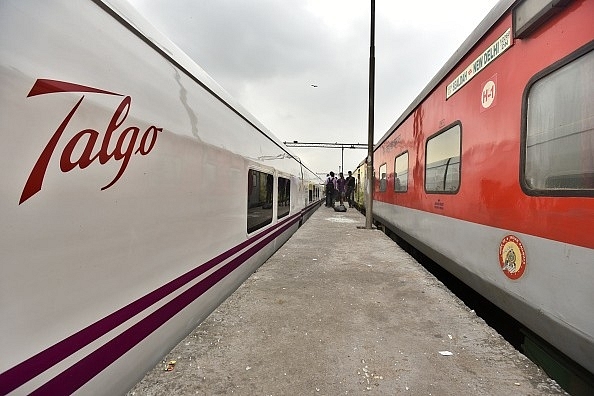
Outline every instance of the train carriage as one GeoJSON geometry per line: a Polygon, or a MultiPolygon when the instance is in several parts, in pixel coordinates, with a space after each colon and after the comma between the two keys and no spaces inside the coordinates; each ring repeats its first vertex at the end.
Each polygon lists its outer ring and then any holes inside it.
{"type": "Polygon", "coordinates": [[[594,369],[594,289],[591,284],[594,277],[594,46],[594,1],[504,1],[499,2],[461,47],[376,145],[374,153],[373,217],[518,320],[527,328],[592,373],[594,369]]]}
{"type": "Polygon", "coordinates": [[[355,206],[359,209],[363,211],[365,210],[365,205],[367,194],[365,190],[365,187],[367,183],[367,169],[366,162],[362,161],[355,170],[353,174],[356,180],[354,196],[355,202],[355,206]]]}
{"type": "Polygon", "coordinates": [[[309,186],[322,181],[190,59],[123,1],[30,1],[8,0],[0,2],[0,120],[4,142],[0,147],[1,168],[2,272],[0,279],[0,394],[68,394],[76,391],[88,394],[122,394],[134,384],[286,241],[319,204],[319,193],[309,194],[309,186]]]}

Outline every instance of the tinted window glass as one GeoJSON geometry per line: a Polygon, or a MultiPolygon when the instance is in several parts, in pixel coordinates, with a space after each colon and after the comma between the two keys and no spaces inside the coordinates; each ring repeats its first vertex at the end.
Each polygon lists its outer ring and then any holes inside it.
{"type": "Polygon", "coordinates": [[[398,192],[406,192],[408,188],[408,163],[409,155],[407,151],[395,158],[395,162],[394,166],[395,172],[395,177],[394,190],[398,192]]]}
{"type": "Polygon", "coordinates": [[[460,183],[460,161],[461,139],[461,126],[458,124],[434,136],[427,141],[426,152],[425,179],[425,188],[427,192],[447,192],[452,193],[458,190],[460,183]]]}
{"type": "Polygon", "coordinates": [[[380,192],[385,192],[387,188],[387,164],[382,164],[379,169],[380,179],[380,183],[379,188],[380,192]]]}
{"type": "Polygon", "coordinates": [[[247,232],[252,232],[272,222],[272,214],[273,210],[272,203],[273,184],[274,180],[273,175],[250,169],[248,172],[248,199],[247,222],[247,232]]]}
{"type": "Polygon", "coordinates": [[[289,214],[290,210],[290,180],[285,178],[279,177],[278,180],[278,204],[277,217],[280,218],[285,216],[289,214]]]}
{"type": "Polygon", "coordinates": [[[594,50],[534,82],[530,88],[527,97],[524,181],[527,189],[559,192],[571,195],[572,191],[594,191],[594,50]]]}

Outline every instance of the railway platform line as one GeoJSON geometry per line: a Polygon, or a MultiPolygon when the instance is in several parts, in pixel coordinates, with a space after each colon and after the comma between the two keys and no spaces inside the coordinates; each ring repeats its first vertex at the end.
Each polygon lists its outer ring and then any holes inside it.
{"type": "Polygon", "coordinates": [[[515,349],[410,256],[379,230],[364,230],[365,218],[353,208],[340,214],[322,205],[289,241],[185,339],[176,346],[128,395],[326,395],[392,395],[396,394],[425,395],[556,395],[566,393],[538,367],[515,349]]]}

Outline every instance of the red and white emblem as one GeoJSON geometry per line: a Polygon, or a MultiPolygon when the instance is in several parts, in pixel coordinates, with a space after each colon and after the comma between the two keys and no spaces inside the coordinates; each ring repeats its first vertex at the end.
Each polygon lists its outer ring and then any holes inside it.
{"type": "Polygon", "coordinates": [[[497,73],[487,81],[482,84],[481,97],[481,112],[486,110],[490,108],[496,104],[497,86],[497,73]]]}
{"type": "Polygon", "coordinates": [[[509,278],[515,280],[520,278],[524,273],[526,266],[526,256],[523,244],[518,238],[512,235],[508,235],[501,241],[499,249],[499,259],[500,265],[505,275],[509,278]]]}

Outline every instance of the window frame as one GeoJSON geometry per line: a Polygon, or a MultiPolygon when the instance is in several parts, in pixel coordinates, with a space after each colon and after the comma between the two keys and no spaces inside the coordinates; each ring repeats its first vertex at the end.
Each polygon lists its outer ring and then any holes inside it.
{"type": "Polygon", "coordinates": [[[378,188],[381,193],[387,192],[388,179],[387,164],[386,162],[385,162],[378,167],[378,173],[380,177],[378,180],[378,188]],[[385,167],[385,174],[386,176],[385,181],[385,185],[383,187],[382,184],[382,180],[385,180],[383,179],[381,178],[382,172],[381,173],[382,167],[385,167]]]}
{"type": "Polygon", "coordinates": [[[518,174],[520,187],[525,194],[529,196],[562,197],[594,197],[594,190],[550,189],[535,189],[529,186],[526,180],[526,142],[527,138],[528,102],[530,91],[534,84],[552,74],[560,69],[594,50],[594,41],[583,46],[572,53],[545,68],[533,76],[527,83],[522,96],[521,122],[520,141],[520,151],[519,172],[518,174]]]}
{"type": "Polygon", "coordinates": [[[459,193],[462,183],[462,152],[463,130],[462,124],[460,120],[456,120],[456,121],[444,127],[435,133],[431,135],[425,140],[424,165],[423,176],[424,174],[423,187],[425,193],[430,194],[441,194],[454,195],[459,193]],[[457,188],[454,190],[427,190],[427,152],[428,146],[430,141],[438,136],[451,130],[458,125],[460,130],[459,159],[459,179],[457,188]]]}
{"type": "Polygon", "coordinates": [[[394,192],[399,193],[404,193],[408,192],[408,186],[410,167],[410,158],[409,151],[407,150],[397,155],[394,159],[394,192]],[[406,155],[407,157],[406,179],[406,188],[403,190],[397,190],[396,187],[396,180],[398,175],[396,169],[396,163],[397,159],[403,156],[406,155]]]}
{"type": "MultiPolygon", "coordinates": [[[[272,211],[269,217],[266,217],[263,222],[256,224],[250,228],[249,219],[250,210],[259,207],[259,205],[250,207],[250,200],[251,196],[250,192],[250,188],[259,188],[257,180],[259,175],[254,179],[254,172],[261,174],[266,175],[266,187],[268,184],[268,176],[272,177],[272,195],[270,205],[274,204],[274,199],[275,181],[274,172],[270,170],[266,170],[249,166],[247,174],[247,186],[248,188],[246,192],[247,197],[246,202],[246,231],[248,235],[258,231],[272,224],[274,219],[274,206],[270,208],[272,211]],[[251,174],[253,178],[249,178],[251,174]]],[[[267,196],[265,200],[268,200],[267,196]]],[[[265,193],[268,195],[268,192],[265,193]]]]}
{"type": "MultiPolygon", "coordinates": [[[[283,175],[278,175],[276,179],[277,203],[277,213],[276,220],[286,217],[290,214],[291,206],[291,178],[282,176],[283,175]],[[288,197],[287,210],[283,209],[281,214],[281,196],[280,192],[281,184],[281,180],[285,180],[285,188],[288,183],[289,190],[288,193],[288,197]]],[[[286,194],[286,189],[284,195],[286,194]]]]}

